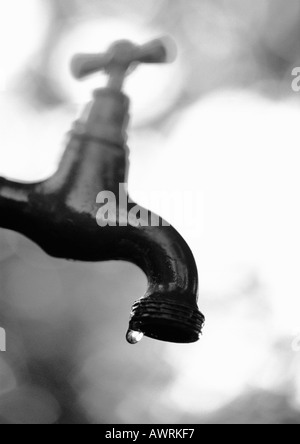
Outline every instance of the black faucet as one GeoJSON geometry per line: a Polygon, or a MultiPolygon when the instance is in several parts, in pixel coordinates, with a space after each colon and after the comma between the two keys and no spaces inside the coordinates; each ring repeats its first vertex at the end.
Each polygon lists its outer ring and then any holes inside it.
{"type": "Polygon", "coordinates": [[[66,148],[57,172],[51,177],[43,182],[28,184],[19,183],[0,178],[0,226],[21,233],[35,242],[47,253],[53,257],[79,261],[98,261],[121,260],[128,261],[140,267],[148,277],[148,289],[145,295],[133,305],[127,336],[128,343],[136,343],[145,335],[154,339],[180,343],[194,342],[198,340],[204,323],[204,317],[197,308],[198,284],[198,272],[192,252],[178,232],[164,221],[131,201],[127,193],[128,151],[126,143],[126,130],[129,119],[129,99],[121,92],[125,76],[140,63],[163,63],[167,61],[167,50],[163,40],[155,40],[143,46],[137,46],[127,41],[114,43],[106,54],[78,55],[72,60],[72,72],[79,79],[103,69],[109,76],[108,87],[94,91],[94,98],[70,132],[66,148]],[[101,191],[116,197],[117,205],[113,206],[101,198],[101,191]],[[132,221],[130,215],[132,210],[140,215],[140,222],[132,221]],[[126,196],[126,210],[122,203],[126,196]]]}

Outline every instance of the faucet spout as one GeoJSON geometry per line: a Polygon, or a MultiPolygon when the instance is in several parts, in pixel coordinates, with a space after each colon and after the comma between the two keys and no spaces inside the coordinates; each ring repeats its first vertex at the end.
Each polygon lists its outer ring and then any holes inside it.
{"type": "Polygon", "coordinates": [[[198,295],[198,276],[197,269],[193,255],[187,244],[181,236],[173,227],[168,227],[158,227],[140,228],[139,233],[135,234],[135,240],[134,252],[135,262],[145,273],[148,279],[148,288],[146,294],[133,305],[130,321],[129,332],[140,332],[151,338],[170,342],[185,343],[196,342],[201,334],[205,319],[197,307],[198,295]]]}

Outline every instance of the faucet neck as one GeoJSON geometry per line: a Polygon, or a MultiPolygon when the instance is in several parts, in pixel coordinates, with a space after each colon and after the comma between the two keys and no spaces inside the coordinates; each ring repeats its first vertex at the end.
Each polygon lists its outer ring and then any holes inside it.
{"type": "Polygon", "coordinates": [[[103,88],[94,91],[94,100],[89,104],[88,104],[79,120],[75,123],[74,132],[79,135],[82,135],[88,138],[100,140],[113,145],[124,146],[127,141],[127,131],[129,120],[129,108],[130,102],[127,96],[122,93],[110,88],[103,88]]]}

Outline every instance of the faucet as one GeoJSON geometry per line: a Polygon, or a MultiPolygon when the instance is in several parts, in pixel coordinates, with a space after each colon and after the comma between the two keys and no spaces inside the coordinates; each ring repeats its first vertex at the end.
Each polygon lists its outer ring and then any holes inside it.
{"type": "Polygon", "coordinates": [[[129,100],[122,92],[124,80],[140,63],[167,63],[167,46],[162,38],[140,46],[127,41],[119,41],[112,45],[105,54],[80,54],[74,57],[71,64],[72,73],[78,80],[104,69],[109,78],[107,87],[94,91],[92,102],[88,104],[82,115],[74,124],[68,136],[66,148],[56,173],[47,180],[36,183],[22,183],[0,178],[0,227],[21,233],[36,243],[51,257],[80,261],[101,261],[122,260],[130,262],[141,268],[148,278],[148,288],[146,294],[132,306],[126,341],[132,344],[139,342],[144,335],[158,340],[180,343],[196,342],[201,334],[205,319],[198,309],[198,274],[193,254],[185,241],[175,229],[160,218],[134,203],[127,193],[127,183],[129,151],[127,147],[126,129],[129,121],[129,100]],[[109,197],[115,198],[119,205],[112,205],[113,200],[108,203],[109,197]],[[132,217],[132,212],[140,215],[140,220],[132,217]]]}

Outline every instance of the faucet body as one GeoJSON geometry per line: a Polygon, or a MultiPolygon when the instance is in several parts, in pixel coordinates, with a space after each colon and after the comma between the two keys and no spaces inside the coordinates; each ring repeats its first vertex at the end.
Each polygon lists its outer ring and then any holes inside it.
{"type": "MultiPolygon", "coordinates": [[[[176,342],[192,342],[197,341],[205,319],[197,308],[198,280],[197,268],[191,250],[176,230],[170,226],[139,226],[121,223],[118,206],[114,215],[116,226],[107,225],[99,227],[97,196],[102,191],[110,191],[119,199],[119,186],[127,182],[129,151],[126,144],[126,129],[128,122],[129,100],[123,93],[109,88],[95,90],[93,103],[88,106],[81,119],[77,121],[68,136],[67,146],[57,171],[53,176],[42,182],[27,184],[19,183],[0,178],[0,226],[23,234],[39,245],[48,254],[53,257],[79,261],[99,261],[120,260],[129,261],[142,269],[148,277],[148,288],[144,297],[134,305],[130,323],[130,329],[157,339],[176,342]]],[[[135,205],[129,198],[128,212],[135,205]]]]}

